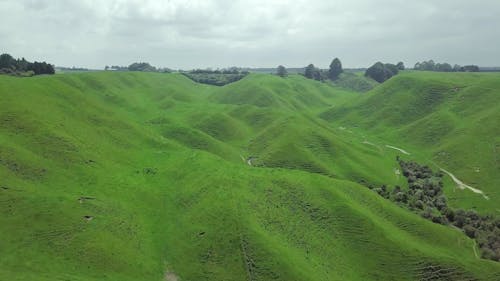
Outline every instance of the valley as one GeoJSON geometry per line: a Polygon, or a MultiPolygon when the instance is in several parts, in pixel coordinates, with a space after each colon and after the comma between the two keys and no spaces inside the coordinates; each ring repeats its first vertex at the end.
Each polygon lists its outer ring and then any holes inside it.
{"type": "Polygon", "coordinates": [[[356,91],[328,82],[318,82],[296,74],[283,78],[274,75],[250,73],[239,81],[222,86],[199,84],[178,73],[113,72],[101,71],[23,78],[0,76],[0,203],[2,232],[0,242],[0,280],[499,280],[500,263],[482,258],[475,241],[451,226],[436,224],[380,196],[366,187],[408,188],[407,179],[399,175],[399,158],[445,171],[443,190],[450,206],[492,216],[500,216],[498,187],[500,183],[498,148],[500,144],[500,76],[495,73],[445,73],[405,71],[368,91],[356,91]]]}

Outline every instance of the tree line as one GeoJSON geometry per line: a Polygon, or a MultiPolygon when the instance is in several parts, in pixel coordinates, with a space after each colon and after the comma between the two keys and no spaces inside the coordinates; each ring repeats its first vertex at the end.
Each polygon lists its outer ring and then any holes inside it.
{"type": "Polygon", "coordinates": [[[16,59],[9,54],[4,53],[0,55],[0,74],[6,74],[20,76],[28,76],[46,74],[55,74],[55,70],[53,65],[45,62],[29,62],[24,58],[16,59]]]}
{"type": "Polygon", "coordinates": [[[196,69],[189,71],[181,71],[182,74],[194,81],[200,83],[208,84],[218,86],[222,86],[240,80],[250,73],[246,70],[235,67],[230,68],[213,70],[209,69],[196,69]]]}
{"type": "Polygon", "coordinates": [[[391,191],[384,185],[379,187],[369,186],[368,187],[383,197],[390,200],[403,207],[435,223],[454,226],[462,230],[467,236],[476,240],[481,252],[483,258],[496,261],[500,261],[500,219],[489,215],[479,215],[476,211],[451,208],[447,203],[447,199],[443,192],[443,172],[434,172],[427,166],[423,166],[411,161],[407,162],[397,158],[404,177],[406,177],[408,185],[408,190],[406,190],[396,185],[391,191]]]}
{"type": "MultiPolygon", "coordinates": [[[[324,81],[329,80],[334,81],[338,80],[340,76],[344,71],[342,65],[342,63],[339,58],[334,58],[330,64],[328,70],[323,70],[314,66],[314,64],[310,64],[304,68],[302,75],[309,79],[320,81],[324,81]]],[[[385,81],[393,76],[398,74],[399,71],[405,69],[403,62],[399,62],[398,64],[394,64],[377,62],[366,70],[365,76],[370,78],[380,83],[385,81]]],[[[276,70],[276,74],[281,77],[285,77],[288,75],[287,71],[285,67],[281,65],[279,65],[276,70]]]]}
{"type": "MultiPolygon", "coordinates": [[[[320,81],[330,80],[335,82],[343,71],[341,60],[336,57],[331,63],[328,70],[323,70],[316,67],[312,64],[310,64],[304,68],[302,75],[309,79],[320,81]]],[[[399,73],[400,71],[405,70],[405,66],[403,62],[398,62],[397,64],[377,62],[365,70],[365,76],[374,80],[380,83],[382,83],[399,73]]],[[[480,68],[476,65],[469,65],[461,66],[457,64],[453,66],[448,63],[436,63],[432,60],[415,63],[413,70],[426,71],[449,72],[479,72],[480,68]]],[[[286,77],[288,74],[286,69],[283,65],[279,65],[275,74],[281,77],[286,77]]]]}
{"type": "Polygon", "coordinates": [[[168,68],[158,68],[146,62],[135,62],[127,66],[122,66],[114,65],[110,66],[106,65],[104,69],[107,71],[131,71],[150,72],[158,72],[167,73],[172,72],[172,70],[168,68]]]}
{"type": "MultiPolygon", "coordinates": [[[[310,64],[304,68],[304,72],[303,74],[306,78],[315,80],[320,81],[330,80],[334,81],[338,79],[340,75],[343,71],[342,64],[339,58],[334,58],[330,64],[329,69],[325,71],[314,66],[314,64],[310,64]]],[[[287,71],[285,67],[280,64],[277,69],[276,74],[281,77],[285,77],[288,75],[287,71]]]]}
{"type": "Polygon", "coordinates": [[[432,60],[428,60],[430,61],[417,62],[414,67],[414,70],[426,71],[447,72],[479,72],[480,68],[476,65],[469,65],[461,66],[457,64],[456,63],[453,67],[451,64],[444,62],[446,63],[436,63],[432,60]]]}

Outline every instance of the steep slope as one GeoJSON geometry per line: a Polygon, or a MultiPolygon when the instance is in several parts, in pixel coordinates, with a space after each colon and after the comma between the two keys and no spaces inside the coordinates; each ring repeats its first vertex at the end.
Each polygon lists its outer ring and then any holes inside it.
{"type": "Polygon", "coordinates": [[[452,199],[454,205],[466,208],[476,208],[481,211],[498,213],[500,174],[499,152],[500,142],[500,102],[500,78],[499,74],[441,73],[409,72],[395,77],[362,97],[340,107],[328,109],[318,116],[334,124],[351,128],[378,138],[385,142],[396,144],[414,153],[414,157],[453,172],[460,180],[483,191],[491,200],[484,200],[483,196],[467,192],[453,192],[454,185],[450,178],[447,195],[452,199]]]}
{"type": "Polygon", "coordinates": [[[424,279],[461,280],[499,280],[500,264],[476,258],[474,251],[474,242],[458,231],[431,223],[380,198],[374,193],[353,181],[397,182],[391,171],[396,152],[362,144],[353,133],[333,127],[313,116],[317,113],[346,102],[352,94],[297,77],[284,80],[264,75],[251,75],[239,82],[220,88],[196,84],[181,75],[170,74],[120,73],[101,72],[39,77],[24,79],[0,76],[0,223],[3,227],[0,236],[0,280],[163,280],[177,277],[181,280],[414,280],[424,279]],[[263,107],[244,97],[237,104],[225,102],[228,90],[238,93],[238,85],[246,89],[254,84],[275,94],[278,104],[263,107]],[[309,92],[322,102],[300,103],[298,96],[309,92]],[[275,90],[295,86],[303,88],[288,95],[275,90]],[[251,156],[264,167],[249,166],[246,159],[251,156]],[[309,170],[310,163],[315,163],[324,170],[309,170]]]}

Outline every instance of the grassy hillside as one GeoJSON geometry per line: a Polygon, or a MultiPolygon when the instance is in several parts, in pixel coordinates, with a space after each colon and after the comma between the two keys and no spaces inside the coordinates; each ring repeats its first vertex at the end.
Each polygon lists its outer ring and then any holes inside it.
{"type": "MultiPolygon", "coordinates": [[[[396,185],[405,182],[394,173],[398,152],[379,144],[381,132],[392,124],[358,123],[368,129],[346,127],[350,120],[363,119],[363,102],[389,91],[386,84],[365,95],[343,90],[293,75],[286,79],[267,75],[251,75],[235,83],[220,87],[198,84],[181,75],[173,74],[98,72],[35,77],[27,79],[0,76],[0,222],[0,280],[423,280],[499,280],[500,264],[478,258],[473,241],[457,230],[430,222],[383,199],[359,183],[396,185]],[[357,109],[352,113],[342,109],[349,105],[357,109]]],[[[406,125],[396,127],[388,137],[414,148],[425,147],[416,140],[401,137],[417,119],[412,118],[406,125]]],[[[415,158],[432,156],[432,150],[423,150],[415,158]]],[[[451,119],[456,118],[458,107],[450,107],[451,119]]],[[[498,114],[492,109],[481,118],[498,114]]],[[[488,191],[491,203],[497,199],[488,191]]],[[[497,125],[495,121],[484,121],[491,126],[497,125]]],[[[466,88],[458,91],[467,97],[466,88]]],[[[483,101],[488,109],[491,102],[483,101]]]]}
{"type": "Polygon", "coordinates": [[[484,200],[483,196],[454,189],[455,185],[449,180],[448,195],[454,205],[466,208],[475,208],[481,211],[499,214],[500,210],[498,206],[500,199],[498,189],[500,182],[500,133],[500,75],[494,74],[408,72],[397,76],[362,97],[351,101],[342,107],[331,108],[318,115],[331,123],[346,127],[361,133],[378,137],[381,143],[391,143],[410,151],[417,159],[453,172],[455,176],[465,183],[483,191],[490,200],[484,200]]]}

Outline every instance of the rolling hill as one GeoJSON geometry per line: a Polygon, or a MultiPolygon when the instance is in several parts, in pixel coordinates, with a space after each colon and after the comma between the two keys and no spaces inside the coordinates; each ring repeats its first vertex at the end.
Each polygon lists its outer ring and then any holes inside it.
{"type": "Polygon", "coordinates": [[[478,258],[475,242],[456,229],[433,223],[380,197],[363,185],[404,185],[405,181],[395,173],[397,156],[438,165],[452,172],[462,180],[484,191],[489,200],[466,190],[455,190],[451,179],[445,184],[446,194],[457,207],[474,207],[483,213],[495,213],[499,200],[495,188],[499,182],[496,150],[499,142],[498,77],[494,74],[465,74],[405,73],[363,94],[292,75],[285,79],[265,74],[252,74],[237,82],[221,87],[198,84],[179,74],[94,72],[22,78],[0,76],[0,225],[0,280],[439,280],[500,280],[500,263],[478,258]],[[408,156],[385,145],[404,148],[412,153],[408,156]]]}
{"type": "Polygon", "coordinates": [[[360,133],[378,137],[380,143],[396,143],[412,152],[416,158],[435,167],[441,167],[454,173],[464,182],[483,191],[490,200],[484,200],[482,195],[465,194],[453,190],[455,185],[449,180],[448,195],[454,205],[466,208],[474,208],[480,211],[498,215],[500,211],[498,207],[499,198],[498,187],[500,183],[500,165],[498,161],[500,157],[500,107],[499,98],[500,80],[498,74],[486,73],[477,74],[462,73],[409,72],[398,76],[358,99],[354,99],[340,107],[331,108],[319,114],[321,118],[339,126],[344,126],[360,133]]]}

